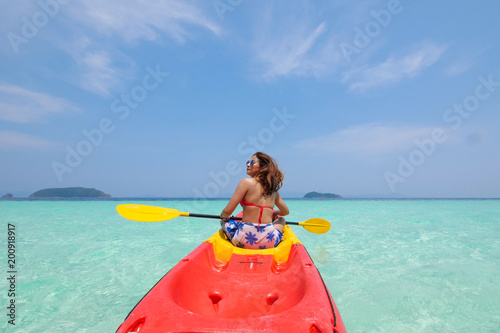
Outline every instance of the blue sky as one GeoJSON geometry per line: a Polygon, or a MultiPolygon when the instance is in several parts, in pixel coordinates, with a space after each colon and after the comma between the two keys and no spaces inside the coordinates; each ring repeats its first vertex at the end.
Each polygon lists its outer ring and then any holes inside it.
{"type": "Polygon", "coordinates": [[[144,196],[212,198],[229,196],[245,173],[244,164],[254,151],[264,151],[276,158],[285,174],[285,184],[281,191],[284,197],[300,197],[309,191],[330,192],[349,197],[500,197],[500,60],[498,2],[390,0],[382,1],[271,1],[222,0],[210,1],[99,1],[41,0],[3,3],[0,21],[0,195],[9,192],[22,197],[46,187],[92,186],[116,197],[144,196]]]}

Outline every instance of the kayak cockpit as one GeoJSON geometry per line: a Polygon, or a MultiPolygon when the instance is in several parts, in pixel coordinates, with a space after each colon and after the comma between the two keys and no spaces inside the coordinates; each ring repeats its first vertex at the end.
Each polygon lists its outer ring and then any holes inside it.
{"type": "Polygon", "coordinates": [[[296,256],[296,244],[300,243],[295,235],[289,229],[285,233],[285,239],[274,249],[253,250],[243,249],[235,247],[218,232],[206,242],[201,254],[185,258],[185,265],[181,272],[176,277],[173,282],[175,293],[173,298],[178,305],[189,311],[205,316],[210,316],[226,318],[244,318],[275,314],[286,310],[298,304],[304,296],[308,283],[305,279],[304,269],[308,268],[296,256]]]}
{"type": "Polygon", "coordinates": [[[283,232],[284,238],[277,247],[266,249],[245,249],[234,246],[227,238],[223,231],[221,230],[205,241],[213,245],[215,264],[221,268],[219,269],[224,269],[224,268],[230,260],[233,253],[241,255],[272,255],[275,262],[279,265],[287,262],[291,251],[292,245],[301,243],[297,237],[293,232],[287,224],[283,232]]]}

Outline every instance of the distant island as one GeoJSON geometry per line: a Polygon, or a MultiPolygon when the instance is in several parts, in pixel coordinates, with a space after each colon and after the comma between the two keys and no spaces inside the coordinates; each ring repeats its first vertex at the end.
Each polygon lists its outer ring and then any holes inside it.
{"type": "Polygon", "coordinates": [[[0,198],[5,199],[10,199],[14,197],[11,193],[8,193],[4,195],[0,198]]]}
{"type": "Polygon", "coordinates": [[[111,196],[99,190],[93,188],[73,187],[66,188],[49,188],[40,190],[30,195],[29,198],[111,198],[111,196]]]}
{"type": "Polygon", "coordinates": [[[305,195],[304,194],[304,198],[309,199],[340,199],[343,197],[337,194],[327,193],[310,192],[305,195]]]}

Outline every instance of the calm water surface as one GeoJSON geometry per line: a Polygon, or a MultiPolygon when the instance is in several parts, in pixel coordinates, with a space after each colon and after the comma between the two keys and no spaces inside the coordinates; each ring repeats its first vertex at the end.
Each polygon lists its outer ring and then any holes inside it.
{"type": "MultiPolygon", "coordinates": [[[[301,222],[314,217],[325,218],[332,223],[331,232],[323,235],[312,234],[299,227],[293,228],[316,263],[339,308],[348,332],[352,333],[363,332],[500,332],[500,200],[351,200],[319,201],[287,200],[291,211],[290,220],[301,222]]],[[[115,205],[134,202],[172,208],[195,213],[219,214],[227,201],[131,201],[0,201],[0,218],[3,230],[1,260],[4,278],[0,279],[1,300],[4,314],[0,323],[0,332],[114,332],[137,302],[175,264],[218,229],[218,221],[181,217],[160,223],[144,223],[125,220],[116,213],[115,205]],[[9,223],[16,226],[16,326],[8,324],[7,307],[10,302],[7,259],[7,229],[9,223]]]]}

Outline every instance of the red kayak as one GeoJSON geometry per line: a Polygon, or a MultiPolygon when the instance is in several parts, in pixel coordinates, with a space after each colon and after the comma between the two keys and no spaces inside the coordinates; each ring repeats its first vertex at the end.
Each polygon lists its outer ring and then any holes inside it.
{"type": "Polygon", "coordinates": [[[287,225],[284,232],[284,239],[276,248],[260,250],[241,249],[233,246],[226,238],[223,232],[216,233],[183,259],[154,286],[135,307],[118,329],[116,333],[191,332],[285,332],[290,333],[313,332],[346,332],[339,312],[315,265],[304,247],[287,225]]]}

